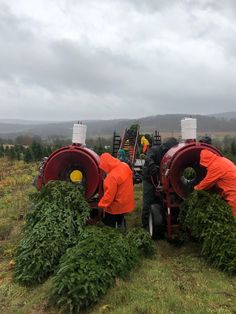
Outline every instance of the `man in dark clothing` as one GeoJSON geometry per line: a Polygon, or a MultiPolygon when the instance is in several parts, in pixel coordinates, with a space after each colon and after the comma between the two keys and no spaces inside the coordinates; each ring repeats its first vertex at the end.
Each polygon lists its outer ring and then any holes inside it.
{"type": "Polygon", "coordinates": [[[212,140],[211,137],[207,136],[204,136],[200,138],[199,142],[201,143],[212,144],[212,140]]]}
{"type": "Polygon", "coordinates": [[[157,179],[159,181],[160,174],[159,170],[162,158],[169,149],[178,144],[177,140],[174,138],[169,138],[164,143],[159,146],[152,146],[149,150],[147,154],[145,159],[145,163],[143,167],[143,197],[142,220],[142,227],[147,229],[149,221],[149,213],[151,206],[151,204],[158,203],[158,201],[155,188],[152,182],[152,177],[157,179]]]}

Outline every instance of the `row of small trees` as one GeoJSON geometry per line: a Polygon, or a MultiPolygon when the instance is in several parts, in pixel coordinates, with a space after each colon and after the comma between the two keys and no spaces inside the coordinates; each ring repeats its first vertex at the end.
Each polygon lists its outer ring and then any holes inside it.
{"type": "Polygon", "coordinates": [[[232,153],[232,154],[236,155],[236,138],[231,138],[227,137],[222,140],[222,141],[215,139],[213,140],[213,144],[223,151],[232,153]]]}
{"type": "Polygon", "coordinates": [[[44,145],[40,143],[36,142],[33,142],[32,144],[27,147],[28,146],[18,145],[20,144],[14,145],[8,145],[0,144],[0,157],[6,157],[10,159],[11,160],[23,160],[27,162],[37,161],[42,159],[42,157],[47,156],[52,153],[53,149],[53,147],[49,145],[44,145]]]}
{"type": "MultiPolygon", "coordinates": [[[[11,140],[9,144],[7,141],[0,141],[0,157],[6,157],[11,160],[23,160],[28,163],[28,162],[39,161],[44,157],[49,156],[52,152],[61,147],[71,144],[71,141],[69,140],[57,138],[48,140],[49,141],[44,142],[39,138],[31,138],[27,136],[23,138],[16,138],[15,142],[11,140]]],[[[106,151],[111,152],[111,146],[112,138],[108,139],[101,137],[96,138],[91,138],[86,141],[88,147],[95,151],[99,155],[106,151]]]]}
{"type": "Polygon", "coordinates": [[[222,151],[225,156],[230,159],[236,163],[236,137],[228,135],[225,135],[223,139],[215,138],[214,137],[213,142],[212,144],[217,147],[220,151],[222,151]]]}
{"type": "MultiPolygon", "coordinates": [[[[41,138],[37,137],[37,138],[34,137],[30,138],[29,136],[26,138],[16,138],[15,142],[13,141],[9,144],[3,144],[0,138],[0,157],[6,157],[12,160],[24,160],[25,162],[40,161],[43,157],[48,156],[55,150],[61,147],[72,143],[70,140],[61,138],[51,138],[43,142],[41,138]]],[[[230,136],[228,135],[221,139],[214,138],[212,144],[218,148],[228,157],[236,162],[236,137],[230,136]]],[[[88,138],[86,142],[87,146],[93,150],[99,155],[106,151],[111,152],[112,150],[112,138],[96,137],[98,138],[88,138]]]]}

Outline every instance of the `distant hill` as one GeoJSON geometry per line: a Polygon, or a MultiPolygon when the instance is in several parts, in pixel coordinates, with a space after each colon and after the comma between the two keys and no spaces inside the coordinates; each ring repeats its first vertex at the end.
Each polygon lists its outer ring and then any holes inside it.
{"type": "Polygon", "coordinates": [[[227,112],[212,114],[208,116],[210,116],[218,118],[221,118],[229,120],[232,119],[236,119],[236,111],[232,112],[227,112]]]}
{"type": "MultiPolygon", "coordinates": [[[[103,120],[84,120],[83,123],[87,125],[87,137],[96,136],[111,136],[115,129],[118,133],[122,133],[125,127],[129,127],[132,123],[139,123],[141,127],[141,132],[152,132],[155,130],[162,132],[180,132],[181,119],[185,117],[190,117],[187,114],[169,114],[165,115],[160,115],[145,117],[138,119],[125,119],[103,120]]],[[[73,124],[78,121],[55,122],[51,123],[46,122],[42,123],[34,121],[28,121],[24,124],[22,120],[18,124],[16,119],[14,123],[8,123],[2,119],[0,122],[0,138],[14,138],[20,135],[36,135],[45,138],[56,135],[65,137],[66,138],[71,138],[72,134],[73,124]]],[[[219,114],[217,114],[217,117],[204,115],[192,115],[192,117],[197,119],[197,131],[206,133],[219,132],[236,132],[236,118],[227,119],[219,114]]],[[[233,116],[231,112],[231,116],[233,116]]]]}

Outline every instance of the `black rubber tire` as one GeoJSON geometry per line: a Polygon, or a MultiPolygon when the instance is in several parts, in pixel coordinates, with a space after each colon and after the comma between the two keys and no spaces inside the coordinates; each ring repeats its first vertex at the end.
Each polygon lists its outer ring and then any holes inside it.
{"type": "Polygon", "coordinates": [[[161,205],[157,204],[152,204],[150,209],[149,216],[149,224],[148,229],[149,227],[149,232],[153,240],[161,239],[164,238],[165,232],[165,227],[163,215],[161,205]]]}

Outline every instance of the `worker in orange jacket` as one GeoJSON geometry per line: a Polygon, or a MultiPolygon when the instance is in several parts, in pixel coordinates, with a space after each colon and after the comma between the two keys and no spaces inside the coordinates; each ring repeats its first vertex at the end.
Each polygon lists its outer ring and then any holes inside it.
{"type": "Polygon", "coordinates": [[[104,195],[100,200],[98,204],[99,207],[104,209],[105,213],[103,220],[104,223],[112,227],[119,227],[123,225],[124,219],[124,214],[133,211],[134,207],[134,198],[133,179],[133,175],[132,171],[129,166],[125,163],[114,157],[108,153],[105,153],[100,156],[99,168],[107,174],[103,184],[104,190],[104,195]]]}
{"type": "Polygon", "coordinates": [[[233,215],[236,217],[236,166],[228,159],[224,157],[219,156],[215,154],[209,150],[203,149],[200,154],[200,165],[207,168],[207,173],[205,177],[199,184],[194,187],[195,190],[199,190],[208,189],[216,185],[217,189],[220,189],[221,195],[228,203],[231,206],[233,215]]]}

